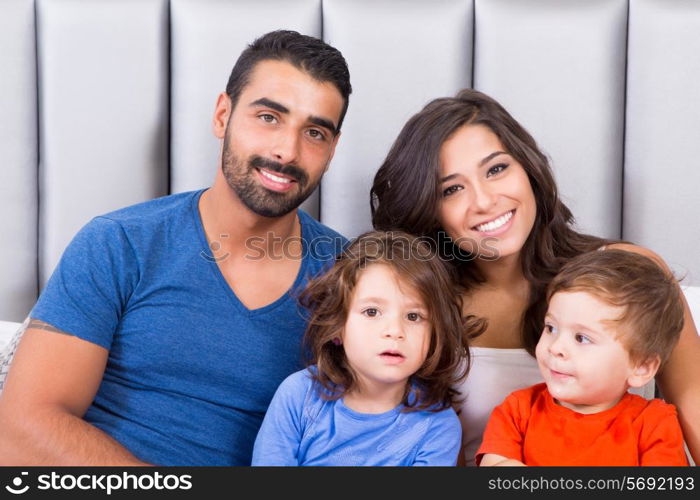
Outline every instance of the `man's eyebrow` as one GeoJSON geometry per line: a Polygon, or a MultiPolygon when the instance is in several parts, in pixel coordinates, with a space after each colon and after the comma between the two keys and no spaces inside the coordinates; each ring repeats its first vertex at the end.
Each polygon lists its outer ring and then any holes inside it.
{"type": "Polygon", "coordinates": [[[289,109],[285,106],[277,102],[264,97],[252,102],[250,106],[258,106],[267,107],[282,113],[289,114],[289,109]]]}
{"type": "MultiPolygon", "coordinates": [[[[264,97],[252,102],[250,106],[257,106],[266,107],[284,114],[289,114],[290,110],[287,107],[280,103],[264,97]]],[[[312,115],[308,117],[308,121],[316,125],[327,129],[334,134],[337,134],[337,127],[331,120],[318,116],[312,115]]]]}
{"type": "Polygon", "coordinates": [[[311,116],[308,119],[308,121],[319,126],[327,129],[336,135],[337,129],[334,123],[330,120],[317,116],[311,116]]]}

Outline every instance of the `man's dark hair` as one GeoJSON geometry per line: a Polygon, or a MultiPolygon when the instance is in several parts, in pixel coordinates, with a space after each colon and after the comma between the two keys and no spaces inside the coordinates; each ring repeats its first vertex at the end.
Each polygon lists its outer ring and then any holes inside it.
{"type": "Polygon", "coordinates": [[[349,71],[345,59],[338,50],[317,38],[301,34],[295,31],[283,30],[276,30],[263,35],[250,44],[241,54],[233,68],[226,87],[226,92],[232,101],[232,108],[236,105],[243,88],[249,83],[250,75],[256,64],[263,60],[276,60],[288,62],[320,82],[331,82],[337,88],[344,100],[344,105],[340,115],[335,134],[339,132],[349,104],[349,96],[352,90],[349,78],[349,71]]]}

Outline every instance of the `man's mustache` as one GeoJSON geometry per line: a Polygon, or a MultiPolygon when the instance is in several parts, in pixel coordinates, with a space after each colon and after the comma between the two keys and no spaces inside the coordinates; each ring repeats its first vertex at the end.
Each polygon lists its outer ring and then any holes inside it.
{"type": "Polygon", "coordinates": [[[279,163],[254,154],[249,161],[249,166],[258,169],[263,168],[270,171],[291,177],[292,178],[299,183],[300,187],[305,187],[308,182],[308,176],[305,171],[295,165],[283,165],[279,163]]]}

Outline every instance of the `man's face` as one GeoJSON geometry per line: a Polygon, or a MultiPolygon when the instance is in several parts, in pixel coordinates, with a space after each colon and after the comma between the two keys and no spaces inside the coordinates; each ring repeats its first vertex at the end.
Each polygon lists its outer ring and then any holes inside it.
{"type": "Polygon", "coordinates": [[[335,132],[344,102],[338,89],[330,82],[318,82],[286,61],[265,60],[258,63],[251,72],[249,82],[243,89],[227,123],[222,154],[222,170],[228,184],[246,206],[256,214],[267,217],[279,217],[292,211],[308,198],[320,181],[333,155],[338,137],[335,132]]]}

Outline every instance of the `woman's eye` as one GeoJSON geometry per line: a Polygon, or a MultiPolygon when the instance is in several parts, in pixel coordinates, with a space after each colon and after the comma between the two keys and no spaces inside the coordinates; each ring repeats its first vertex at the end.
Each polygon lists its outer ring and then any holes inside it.
{"type": "Polygon", "coordinates": [[[448,188],[444,189],[442,193],[444,197],[448,196],[462,189],[462,186],[456,185],[452,185],[454,186],[449,186],[448,188]]]}
{"type": "Polygon", "coordinates": [[[575,339],[577,343],[586,344],[591,343],[591,339],[585,335],[581,334],[576,334],[575,337],[575,339]]]}
{"type": "Polygon", "coordinates": [[[368,308],[363,311],[363,314],[369,317],[374,317],[378,314],[378,310],[375,308],[368,308]]]}
{"type": "Polygon", "coordinates": [[[488,169],[487,176],[488,177],[499,174],[503,171],[508,168],[508,164],[503,163],[492,166],[488,169]]]}

